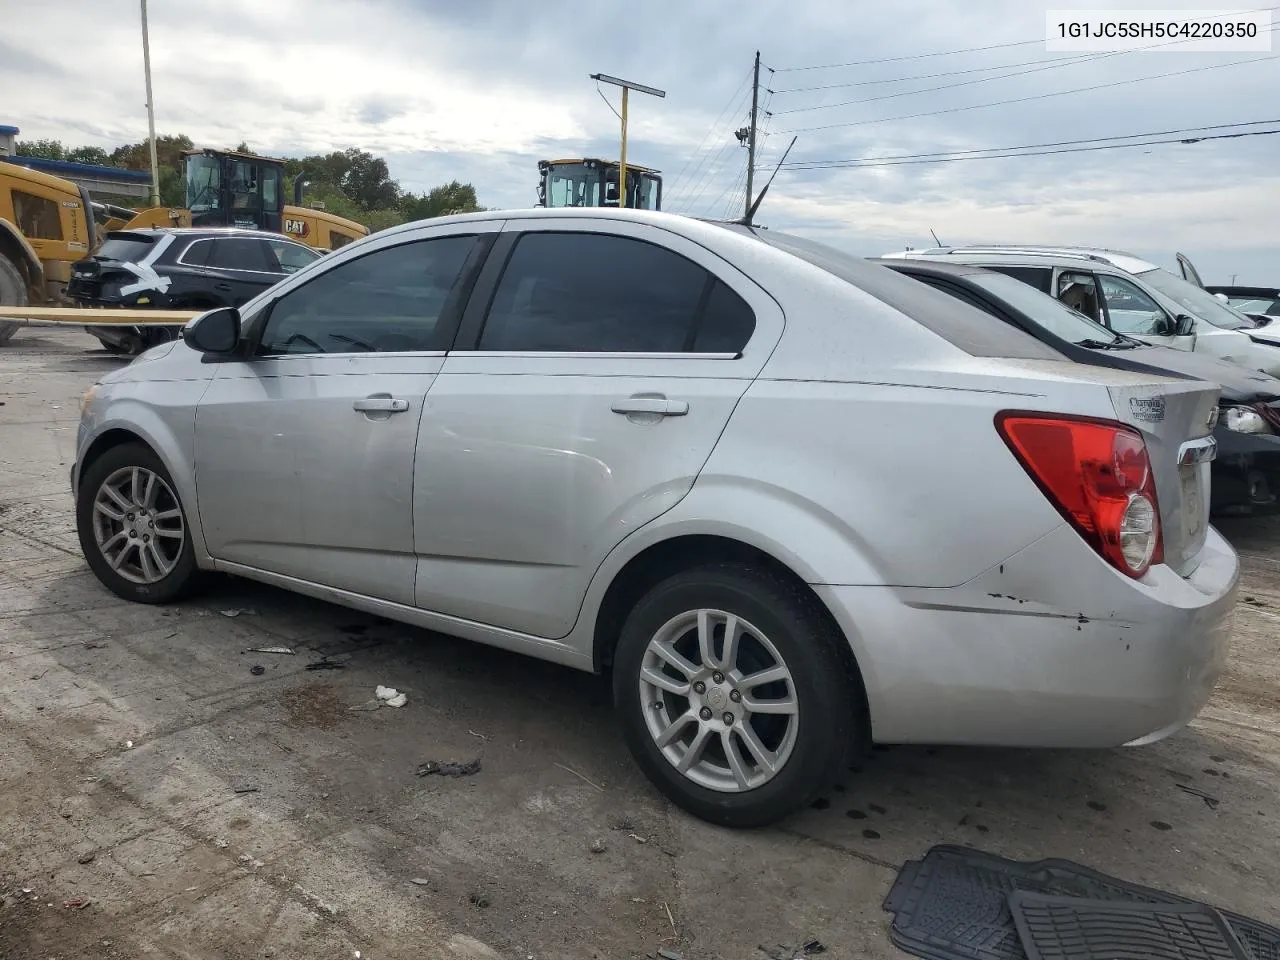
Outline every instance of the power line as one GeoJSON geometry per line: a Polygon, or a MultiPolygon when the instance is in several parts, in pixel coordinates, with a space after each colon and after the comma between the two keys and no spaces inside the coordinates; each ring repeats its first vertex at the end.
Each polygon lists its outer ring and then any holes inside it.
{"type": "MultiPolygon", "coordinates": [[[[708,184],[712,182],[726,150],[739,145],[730,132],[720,147],[710,158],[709,162],[704,161],[690,175],[689,181],[693,186],[682,191],[685,195],[681,202],[681,211],[687,212],[708,184]]],[[[749,83],[730,116],[736,118],[741,118],[749,100],[749,83]]]]}
{"type": "Polygon", "coordinates": [[[914,154],[903,154],[875,157],[854,158],[845,160],[798,160],[785,164],[786,168],[815,168],[861,163],[873,163],[934,158],[957,158],[972,155],[1106,143],[1112,141],[1152,137],[1163,137],[1270,124],[1280,124],[1280,119],[1261,120],[1144,132],[1134,134],[1086,138],[1073,140],[992,148],[978,148],[914,154]]]}
{"type": "Polygon", "coordinates": [[[820,162],[811,166],[799,166],[785,165],[787,169],[799,171],[812,170],[869,168],[901,165],[936,164],[974,160],[990,160],[1092,152],[1124,148],[1169,144],[1179,144],[1188,145],[1202,142],[1272,135],[1280,135],[1280,128],[1267,130],[1251,131],[1186,138],[1157,139],[1125,143],[1112,143],[1089,146],[1069,147],[1058,149],[1006,153],[983,156],[961,155],[928,159],[907,159],[863,162],[859,160],[820,162]]]}
{"type": "MultiPolygon", "coordinates": [[[[1142,50],[1148,50],[1170,45],[1168,42],[1140,48],[1133,50],[1111,51],[1081,58],[1074,58],[1068,62],[1042,63],[1031,68],[997,76],[983,77],[921,89],[891,93],[880,96],[842,101],[837,103],[805,106],[778,111],[778,115],[834,108],[951,89],[1068,67],[1080,64],[1098,61],[1142,50]]],[[[1280,29],[1280,24],[1270,30],[1273,34],[1280,29]]],[[[1177,40],[1170,43],[1181,43],[1186,41],[1177,40]]]]}
{"type": "Polygon", "coordinates": [[[787,133],[812,132],[854,126],[920,118],[1034,101],[1072,94],[1116,87],[1153,80],[1185,75],[1277,59],[1278,54],[1262,57],[1211,65],[1082,87],[1030,96],[923,112],[907,115],[850,121],[813,127],[779,131],[787,133]]]}
{"type": "Polygon", "coordinates": [[[777,94],[782,94],[817,91],[922,80],[934,79],[1041,64],[1074,61],[1088,59],[1087,54],[1046,60],[1041,59],[1008,64],[1004,64],[904,77],[871,79],[813,86],[785,88],[773,91],[777,94]]]}
{"type": "Polygon", "coordinates": [[[670,181],[672,193],[696,157],[700,156],[706,148],[710,138],[733,108],[742,92],[750,82],[752,75],[752,69],[748,68],[742,80],[718,116],[708,129],[698,147],[686,160],[679,172],[670,181]]]}
{"type": "Polygon", "coordinates": [[[777,73],[830,69],[914,60],[1008,48],[1044,43],[1044,37],[1031,40],[958,49],[903,56],[855,61],[843,63],[776,68],[777,73]]]}
{"type": "MultiPolygon", "coordinates": [[[[842,63],[778,68],[774,72],[778,73],[830,69],[907,61],[1017,47],[1046,43],[1046,38],[1040,37],[1035,39],[951,50],[885,58],[872,59],[842,63]]],[[[1243,13],[1274,11],[1280,7],[1250,9],[1243,11],[1227,11],[1202,19],[1215,20],[1230,16],[1237,16],[1243,13]]]]}

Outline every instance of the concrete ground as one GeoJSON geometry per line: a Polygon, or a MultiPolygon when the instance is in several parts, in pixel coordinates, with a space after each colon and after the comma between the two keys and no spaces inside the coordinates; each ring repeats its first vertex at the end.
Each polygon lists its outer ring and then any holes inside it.
{"type": "Polygon", "coordinates": [[[31,328],[0,351],[0,958],[426,958],[631,959],[674,949],[690,960],[765,960],[765,951],[818,939],[832,959],[894,957],[881,904],[902,861],[947,841],[1018,858],[1062,857],[1275,923],[1280,922],[1280,653],[1280,521],[1235,521],[1221,526],[1243,554],[1245,583],[1229,668],[1211,705],[1186,732],[1149,748],[1093,752],[895,748],[873,752],[812,809],[776,829],[735,833],[692,820],[661,799],[634,768],[620,740],[601,680],[247,583],[225,580],[199,601],[163,609],[128,605],[107,594],[87,571],[76,542],[68,487],[80,393],[118,363],[82,333],[31,328]],[[420,763],[477,759],[482,769],[468,777],[415,776],[420,763]],[[404,708],[363,709],[380,683],[408,692],[404,708]],[[295,655],[250,652],[270,645],[292,648],[295,655]],[[326,658],[342,669],[306,670],[326,658]]]}

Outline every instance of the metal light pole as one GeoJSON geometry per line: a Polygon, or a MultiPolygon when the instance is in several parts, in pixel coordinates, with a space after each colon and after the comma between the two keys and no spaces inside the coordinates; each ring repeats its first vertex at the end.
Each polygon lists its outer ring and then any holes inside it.
{"type": "Polygon", "coordinates": [[[151,203],[153,207],[160,205],[159,179],[152,89],[147,18],[147,0],[141,0],[141,12],[144,64],[149,131],[149,145],[152,180],[152,190],[151,203]]]}
{"type": "Polygon", "coordinates": [[[628,94],[631,89],[661,98],[665,98],[665,91],[602,74],[590,74],[591,79],[616,85],[622,87],[620,165],[619,174],[619,208],[627,207],[626,180],[627,131],[628,119],[628,94]]]}

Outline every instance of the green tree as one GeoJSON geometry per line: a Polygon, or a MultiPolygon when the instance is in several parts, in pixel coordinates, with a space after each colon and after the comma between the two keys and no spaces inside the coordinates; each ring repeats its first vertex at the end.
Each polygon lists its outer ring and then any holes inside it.
{"type": "Polygon", "coordinates": [[[42,139],[33,141],[17,141],[15,149],[16,155],[35,158],[61,161],[67,159],[67,152],[62,142],[54,139],[42,139]]]}
{"type": "Polygon", "coordinates": [[[406,219],[410,221],[430,218],[458,213],[475,212],[481,210],[473,184],[454,181],[437,187],[422,195],[404,195],[400,208],[406,219]]]}
{"type": "Polygon", "coordinates": [[[82,146],[66,151],[66,160],[73,162],[106,166],[110,164],[110,157],[104,149],[94,146],[82,146]]]}
{"type": "MultiPolygon", "coordinates": [[[[194,148],[193,142],[185,135],[163,135],[156,138],[158,165],[163,169],[167,167],[181,172],[183,153],[194,148]]],[[[142,170],[150,170],[150,156],[148,140],[137,143],[124,145],[115,149],[110,155],[110,162],[125,169],[142,170]]]]}

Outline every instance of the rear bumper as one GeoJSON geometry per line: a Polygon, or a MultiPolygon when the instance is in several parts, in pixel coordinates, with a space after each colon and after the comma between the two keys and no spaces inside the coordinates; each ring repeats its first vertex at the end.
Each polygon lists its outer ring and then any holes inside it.
{"type": "Polygon", "coordinates": [[[1213,432],[1218,444],[1218,454],[1213,464],[1211,486],[1211,511],[1216,514],[1280,513],[1280,436],[1243,434],[1220,427],[1213,432]]]}
{"type": "Polygon", "coordinates": [[[1198,570],[1185,579],[1166,566],[1154,567],[1140,582],[1124,577],[1097,558],[1071,529],[1063,527],[966,585],[944,589],[830,586],[814,587],[844,627],[862,668],[871,710],[872,734],[877,741],[1039,747],[1108,747],[1149,742],[1175,732],[1192,719],[1208,700],[1225,662],[1238,580],[1238,559],[1229,544],[1210,527],[1198,570]]]}

